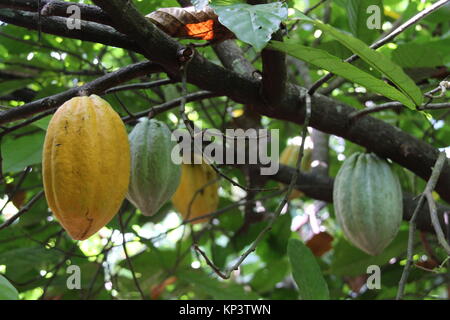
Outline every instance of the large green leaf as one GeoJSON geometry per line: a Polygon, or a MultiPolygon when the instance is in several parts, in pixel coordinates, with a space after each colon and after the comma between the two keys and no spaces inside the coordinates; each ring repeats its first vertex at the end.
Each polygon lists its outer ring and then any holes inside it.
{"type": "Polygon", "coordinates": [[[46,249],[45,247],[36,246],[32,247],[18,248],[7,251],[0,254],[0,265],[6,265],[6,275],[12,279],[16,279],[24,282],[28,279],[27,275],[37,273],[41,270],[50,270],[53,265],[60,261],[62,257],[61,252],[51,249],[46,249]]]}
{"type": "Polygon", "coordinates": [[[21,170],[30,165],[36,164],[41,162],[43,144],[46,132],[40,131],[33,134],[28,135],[15,139],[5,139],[1,146],[3,161],[3,172],[16,172],[21,170]]]}
{"type": "Polygon", "coordinates": [[[292,268],[293,277],[298,286],[301,298],[305,300],[325,300],[329,299],[329,292],[327,284],[322,275],[321,270],[312,252],[298,239],[290,239],[288,245],[288,249],[287,249],[289,258],[292,268]]]}
{"type": "Polygon", "coordinates": [[[271,41],[270,48],[276,49],[285,52],[290,55],[329,71],[363,86],[370,90],[385,96],[395,101],[398,101],[411,108],[414,108],[414,103],[406,96],[401,92],[383,81],[361,70],[349,63],[341,61],[340,59],[322,50],[300,45],[292,41],[281,42],[277,41],[271,41]]]}
{"type": "Polygon", "coordinates": [[[359,39],[366,43],[370,43],[376,38],[379,33],[378,29],[369,29],[367,26],[368,20],[371,14],[367,12],[367,8],[373,5],[377,6],[380,10],[381,16],[383,13],[383,5],[381,0],[348,0],[347,3],[346,8],[348,15],[348,20],[350,29],[354,36],[359,39]]]}
{"type": "Polygon", "coordinates": [[[16,90],[21,89],[25,87],[33,81],[30,78],[25,80],[14,80],[2,82],[0,84],[0,94],[2,95],[6,95],[16,90]]]}
{"type": "Polygon", "coordinates": [[[45,117],[38,120],[34,122],[33,121],[33,125],[40,128],[44,130],[47,130],[47,128],[52,117],[52,115],[49,115],[45,117]]]}
{"type": "Polygon", "coordinates": [[[211,296],[217,300],[255,300],[260,298],[257,294],[250,292],[246,292],[242,286],[234,283],[230,281],[224,282],[217,280],[200,271],[190,270],[192,271],[183,271],[178,274],[178,278],[187,281],[196,288],[211,296]]]}
{"type": "Polygon", "coordinates": [[[286,214],[279,216],[276,221],[272,227],[271,231],[265,236],[263,241],[257,246],[256,252],[261,259],[267,263],[271,263],[275,261],[278,261],[286,255],[286,250],[289,239],[291,235],[291,222],[292,220],[290,214],[286,214]]]}
{"type": "Polygon", "coordinates": [[[0,274],[0,300],[16,300],[19,298],[17,289],[4,277],[0,274]]]}
{"type": "Polygon", "coordinates": [[[273,290],[276,284],[282,281],[285,277],[288,270],[288,264],[286,259],[280,259],[268,264],[255,272],[253,277],[250,283],[253,288],[257,291],[262,293],[273,290]]]}
{"type": "Polygon", "coordinates": [[[236,35],[237,38],[253,46],[258,51],[262,50],[270,40],[272,33],[279,29],[281,22],[287,18],[287,6],[279,1],[273,3],[256,5],[240,4],[225,6],[212,5],[212,7],[219,17],[219,21],[236,35]]]}
{"type": "Polygon", "coordinates": [[[417,43],[418,44],[408,44],[400,45],[397,49],[392,52],[392,60],[399,65],[406,68],[434,67],[443,65],[444,63],[442,54],[434,48],[432,48],[425,43],[421,44],[417,43]]]}
{"type": "Polygon", "coordinates": [[[421,91],[411,78],[406,75],[402,68],[390,60],[387,56],[368,47],[365,43],[358,39],[344,33],[332,27],[317,20],[313,20],[299,12],[294,16],[312,23],[322,30],[328,33],[367,63],[376,70],[384,74],[388,79],[394,83],[405,96],[407,99],[413,101],[406,104],[405,102],[398,100],[407,106],[413,108],[415,103],[418,107],[423,101],[423,96],[421,91]]]}
{"type": "Polygon", "coordinates": [[[405,253],[407,245],[408,234],[407,230],[404,230],[399,232],[399,233],[392,243],[378,256],[371,256],[358,249],[342,238],[340,240],[335,246],[333,260],[331,266],[330,273],[339,276],[358,276],[367,272],[367,267],[371,265],[376,265],[381,266],[387,263],[392,258],[397,257],[405,253]]]}

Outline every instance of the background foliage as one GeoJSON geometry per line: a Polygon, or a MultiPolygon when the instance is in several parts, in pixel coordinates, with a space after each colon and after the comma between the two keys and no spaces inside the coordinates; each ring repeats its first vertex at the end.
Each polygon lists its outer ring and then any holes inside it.
{"type": "MultiPolygon", "coordinates": [[[[128,203],[124,203],[120,213],[126,227],[122,231],[117,217],[97,234],[85,241],[75,242],[69,238],[52,216],[42,195],[41,152],[50,115],[1,137],[1,165],[3,176],[0,188],[0,225],[26,206],[27,212],[11,225],[0,230],[0,298],[16,298],[15,287],[21,299],[140,299],[141,295],[132,276],[133,271],[146,299],[297,299],[301,298],[362,299],[394,299],[405,260],[407,237],[407,223],[403,222],[399,235],[380,256],[370,257],[348,243],[336,222],[332,206],[306,197],[293,199],[257,248],[228,280],[221,280],[191,246],[198,244],[222,271],[231,266],[244,250],[249,247],[267,222],[244,223],[244,207],[235,207],[217,216],[211,223],[193,226],[185,225],[168,202],[155,217],[145,217],[128,203]],[[382,270],[381,290],[367,290],[365,285],[367,265],[380,265],[382,270]],[[82,275],[81,290],[68,290],[66,269],[71,264],[80,266],[82,275]],[[122,245],[125,239],[133,269],[126,260],[122,245]],[[296,283],[305,283],[310,290],[299,289],[296,283]],[[304,270],[310,270],[311,276],[305,277],[304,270]]],[[[121,49],[90,42],[42,34],[9,24],[0,23],[0,104],[5,110],[79,86],[104,74],[144,59],[140,55],[121,49]]],[[[402,68],[425,92],[435,88],[450,66],[449,7],[447,6],[401,34],[398,39],[378,50],[402,68]]],[[[400,18],[403,22],[433,1],[385,0],[381,1],[335,0],[319,7],[309,14],[370,45],[384,30],[369,30],[364,27],[366,2],[384,5],[383,25],[386,30],[400,18]]],[[[405,298],[447,298],[450,284],[448,269],[437,267],[445,258],[433,235],[421,232],[417,239],[415,263],[407,284],[405,298]]],[[[378,112],[374,116],[436,147],[448,150],[450,139],[449,111],[445,109],[423,113],[404,108],[378,112]]],[[[189,102],[186,106],[189,118],[203,128],[234,128],[244,107],[224,97],[189,102]]],[[[181,84],[169,84],[145,90],[130,90],[102,96],[123,116],[127,115],[120,103],[134,114],[181,96],[181,84]]],[[[321,49],[340,58],[348,57],[352,52],[329,34],[319,32],[313,25],[286,20],[289,40],[303,46],[321,49]]],[[[331,96],[360,110],[373,101],[379,103],[387,100],[347,80],[331,96]]],[[[329,176],[334,177],[345,157],[363,148],[332,135],[329,139],[329,176]]],[[[263,117],[260,123],[266,128],[280,129],[280,149],[289,143],[298,143],[301,128],[294,124],[263,117]]],[[[244,191],[221,179],[220,209],[246,197],[244,191]]],[[[394,165],[405,190],[418,195],[426,183],[398,165],[394,165]]],[[[134,0],[135,4],[144,15],[162,7],[180,6],[175,0],[134,0]]],[[[267,196],[257,204],[261,214],[270,216],[281,201],[283,195],[267,196]]],[[[260,48],[238,40],[239,45],[256,68],[261,71],[260,48]]],[[[290,81],[306,86],[305,76],[299,73],[298,60],[288,57],[288,75],[290,81]]],[[[174,129],[182,125],[178,112],[176,108],[156,116],[174,129]]],[[[231,167],[222,167],[223,173],[245,185],[245,177],[241,170],[231,167]]],[[[286,1],[288,7],[303,11],[320,1],[286,1]]],[[[313,82],[325,74],[323,69],[309,65],[308,75],[313,82]]],[[[197,49],[209,60],[221,64],[211,47],[197,49]]],[[[360,61],[355,65],[377,78],[381,75],[366,63],[360,61]]],[[[141,82],[167,78],[161,73],[135,80],[141,82]]],[[[279,20],[275,19],[265,21],[272,29],[277,29],[279,20]]],[[[252,24],[240,25],[243,33],[251,34],[252,24]]],[[[265,187],[278,188],[278,182],[268,180],[265,187]]],[[[196,86],[188,85],[188,92],[197,92],[196,86]]],[[[446,97],[433,102],[446,102],[446,97]]],[[[239,1],[228,1],[229,6],[239,1]]]]}

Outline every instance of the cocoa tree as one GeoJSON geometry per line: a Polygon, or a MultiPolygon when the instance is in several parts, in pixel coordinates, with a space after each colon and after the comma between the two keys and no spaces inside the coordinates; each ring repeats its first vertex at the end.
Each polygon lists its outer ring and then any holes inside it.
{"type": "Polygon", "coordinates": [[[448,258],[444,243],[449,236],[450,164],[444,155],[450,143],[448,88],[448,1],[363,1],[228,1],[227,5],[209,1],[180,1],[175,9],[171,1],[94,0],[91,4],[57,1],[1,0],[0,5],[0,97],[2,209],[0,217],[0,272],[24,299],[160,299],[184,297],[226,299],[298,299],[343,299],[350,295],[357,299],[424,298],[431,295],[447,299],[448,277],[443,268],[448,258]],[[195,225],[181,218],[169,201],[154,216],[146,217],[126,200],[115,219],[87,241],[74,242],[49,212],[42,186],[41,153],[48,123],[58,107],[75,96],[97,94],[111,103],[131,132],[139,117],[157,118],[172,128],[256,129],[279,129],[280,152],[290,143],[301,145],[296,165],[281,164],[274,175],[261,175],[261,164],[214,164],[220,183],[220,200],[217,210],[208,214],[209,222],[195,225]],[[345,158],[363,150],[389,160],[402,185],[403,223],[395,240],[379,255],[371,257],[348,243],[333,213],[333,179],[345,158]],[[81,269],[81,290],[67,290],[66,261],[81,269]],[[381,267],[381,291],[366,288],[367,266],[381,267]],[[299,165],[307,150],[311,151],[311,169],[299,165]],[[320,284],[316,292],[308,290],[310,280],[320,284]],[[311,272],[306,279],[299,270],[307,266],[311,272]],[[288,197],[296,189],[301,196],[288,197]],[[242,282],[252,290],[243,290],[242,282]]]}

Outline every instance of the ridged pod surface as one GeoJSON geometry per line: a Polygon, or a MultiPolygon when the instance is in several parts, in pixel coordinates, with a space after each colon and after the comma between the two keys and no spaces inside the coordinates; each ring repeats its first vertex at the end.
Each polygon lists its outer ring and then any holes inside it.
{"type": "Polygon", "coordinates": [[[403,208],[401,187],[397,177],[393,172],[386,161],[373,154],[355,153],[345,160],[336,177],[333,190],[333,199],[336,217],[346,236],[352,244],[371,255],[378,255],[385,249],[396,236],[400,226],[403,208]]]}
{"type": "Polygon", "coordinates": [[[181,169],[180,165],[175,164],[171,159],[172,150],[175,146],[177,142],[171,140],[171,131],[164,123],[154,119],[141,118],[129,135],[129,139],[131,152],[131,173],[129,190],[126,198],[137,207],[145,216],[150,216],[156,213],[165,202],[169,200],[175,192],[180,182],[181,169]]]}
{"type": "MultiPolygon", "coordinates": [[[[297,161],[300,150],[300,145],[287,145],[285,149],[281,153],[279,161],[281,164],[296,168],[297,161]]],[[[311,167],[312,157],[312,149],[304,149],[303,157],[300,168],[302,172],[306,172],[310,171],[311,167]]],[[[289,201],[290,200],[304,196],[303,192],[296,189],[293,189],[289,197],[289,201]]],[[[287,185],[282,185],[280,186],[284,187],[287,185]]]]}
{"type": "Polygon", "coordinates": [[[45,139],[43,151],[43,179],[46,198],[50,208],[57,219],[72,238],[78,240],[87,239],[110,221],[118,211],[125,197],[128,188],[130,171],[130,153],[127,133],[124,125],[120,117],[106,101],[95,95],[75,97],[66,102],[56,111],[49,124],[45,139]]]}
{"type": "MultiPolygon", "coordinates": [[[[177,190],[172,198],[173,205],[180,213],[185,221],[187,220],[202,216],[213,212],[217,210],[219,200],[218,193],[218,188],[217,175],[213,168],[202,160],[202,164],[182,164],[182,169],[181,180],[177,190]]],[[[195,224],[209,221],[210,217],[193,221],[191,223],[195,224]]]]}

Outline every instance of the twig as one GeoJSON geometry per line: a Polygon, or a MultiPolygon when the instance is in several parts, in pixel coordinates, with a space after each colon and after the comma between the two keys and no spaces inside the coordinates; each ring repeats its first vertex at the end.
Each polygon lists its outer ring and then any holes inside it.
{"type": "MultiPolygon", "coordinates": [[[[408,28],[415,24],[419,21],[440,8],[450,1],[450,0],[440,0],[424,10],[420,12],[404,23],[397,28],[392,32],[386,36],[379,40],[373,43],[370,47],[372,49],[376,49],[380,47],[389,42],[408,28]]],[[[328,74],[317,81],[311,87],[308,92],[311,95],[320,87],[334,76],[333,72],[328,74]]],[[[359,59],[359,55],[354,54],[343,61],[350,63],[359,59]]]]}
{"type": "Polygon", "coordinates": [[[0,137],[19,129],[28,125],[45,117],[52,114],[57,109],[51,109],[33,117],[22,122],[14,126],[6,128],[5,130],[0,133],[0,137]]]}
{"type": "Polygon", "coordinates": [[[403,104],[395,102],[390,102],[388,103],[382,104],[377,106],[368,108],[361,110],[356,111],[349,116],[349,121],[354,121],[364,116],[369,114],[378,112],[403,106],[403,104]]]}
{"type": "Polygon", "coordinates": [[[130,118],[134,119],[136,118],[134,114],[127,108],[125,104],[124,104],[116,93],[113,93],[114,96],[121,106],[122,108],[130,118]]]}
{"type": "Polygon", "coordinates": [[[77,243],[75,242],[68,253],[64,255],[64,258],[53,268],[51,277],[46,283],[43,289],[43,291],[40,297],[39,296],[39,300],[43,300],[44,299],[49,287],[57,276],[58,272],[65,263],[66,263],[67,259],[71,257],[77,246],[77,243]]]}
{"type": "MultiPolygon", "coordinates": [[[[194,139],[195,135],[194,129],[192,123],[188,118],[185,112],[185,107],[187,92],[187,69],[190,61],[194,55],[194,52],[190,53],[188,50],[192,48],[187,47],[181,54],[183,58],[188,59],[180,62],[183,62],[181,70],[182,76],[182,96],[180,102],[179,110],[183,121],[190,134],[191,138],[194,139]],[[183,52],[187,51],[188,56],[183,52]]],[[[271,191],[274,189],[250,189],[242,185],[226,175],[221,172],[213,162],[213,161],[203,154],[203,150],[198,150],[198,146],[194,142],[194,149],[204,156],[202,158],[207,164],[211,166],[214,171],[221,177],[228,181],[233,185],[240,188],[245,191],[258,191],[260,192],[271,191]]]]}
{"type": "MultiPolygon", "coordinates": [[[[424,191],[420,196],[417,206],[410,221],[408,242],[407,251],[407,261],[402,274],[399,284],[396,300],[401,300],[403,296],[410,268],[413,262],[414,246],[414,242],[415,222],[417,215],[421,208],[424,203],[426,197],[429,204],[432,203],[434,204],[434,201],[431,196],[431,202],[428,198],[428,194],[431,195],[436,185],[445,162],[446,156],[443,151],[438,157],[434,167],[431,175],[428,181],[424,191]]],[[[430,206],[430,213],[432,220],[433,226],[434,226],[437,234],[435,223],[433,219],[436,219],[438,227],[442,235],[442,230],[440,229],[439,222],[437,218],[435,206],[434,207],[434,215],[431,211],[433,210],[430,206]]]]}
{"type": "MultiPolygon", "coordinates": [[[[137,118],[149,115],[150,113],[152,118],[153,117],[168,110],[172,109],[178,106],[183,98],[182,97],[175,99],[150,108],[146,110],[139,112],[134,115],[136,119],[137,118]]],[[[208,91],[197,91],[199,92],[190,93],[184,97],[185,101],[188,102],[195,101],[212,97],[217,97],[222,95],[208,91]]],[[[121,118],[125,123],[132,122],[134,118],[128,116],[121,118]]]]}
{"type": "Polygon", "coordinates": [[[122,218],[123,212],[123,211],[119,213],[118,217],[121,231],[122,235],[122,244],[125,256],[133,278],[135,285],[139,292],[141,296],[142,300],[145,300],[145,296],[140,286],[135,273],[131,260],[128,254],[128,252],[126,246],[125,232],[122,218]]]}
{"type": "Polygon", "coordinates": [[[44,191],[43,190],[38,193],[22,208],[13,216],[2,224],[0,226],[0,230],[1,230],[9,226],[10,225],[21,216],[31,209],[32,206],[44,195],[44,191]]]}
{"type": "Polygon", "coordinates": [[[15,37],[4,32],[0,32],[0,36],[5,37],[18,42],[24,43],[30,46],[33,46],[52,51],[61,52],[65,53],[70,56],[72,56],[77,59],[84,62],[98,70],[99,66],[84,58],[79,54],[75,52],[70,51],[61,49],[53,46],[47,45],[45,45],[41,43],[30,40],[25,40],[21,38],[15,37]]]}
{"type": "Polygon", "coordinates": [[[432,90],[425,93],[424,95],[429,98],[431,99],[440,98],[444,97],[444,96],[449,88],[450,90],[450,81],[441,81],[438,87],[432,90]],[[437,92],[441,92],[437,95],[435,95],[433,94],[437,92]]]}
{"type": "MultiPolygon", "coordinates": [[[[437,215],[436,211],[437,213],[436,205],[431,192],[427,192],[426,194],[426,198],[428,203],[430,214],[432,224],[435,230],[438,241],[442,247],[443,247],[447,254],[448,255],[450,256],[450,247],[447,241],[439,222],[437,215]]],[[[441,153],[444,154],[444,159],[446,159],[445,157],[445,153],[441,153]]],[[[441,168],[442,170],[443,165],[442,163],[441,168]]]]}
{"type": "Polygon", "coordinates": [[[129,90],[135,90],[148,89],[161,86],[166,84],[170,84],[175,82],[174,80],[170,79],[160,79],[162,80],[151,81],[153,82],[137,83],[131,84],[114,87],[109,89],[105,91],[105,94],[122,91],[129,90]]]}
{"type": "Polygon", "coordinates": [[[311,98],[308,94],[305,96],[306,102],[306,111],[305,120],[302,132],[302,141],[296,165],[296,170],[292,177],[286,193],[282,201],[269,221],[268,225],[261,231],[252,244],[240,257],[236,263],[229,269],[225,273],[221,272],[207,256],[198,246],[199,245],[194,245],[194,249],[198,251],[204,258],[206,262],[215,272],[219,276],[224,279],[229,279],[233,271],[237,270],[243,262],[256,248],[259,243],[263,238],[267,232],[271,230],[274,223],[281,213],[282,210],[288,201],[290,195],[293,190],[295,185],[297,181],[298,174],[300,170],[300,165],[303,157],[305,141],[306,136],[308,132],[307,130],[311,114],[311,98]]]}
{"type": "MultiPolygon", "coordinates": [[[[391,109],[404,107],[404,104],[397,102],[389,102],[377,106],[368,108],[352,113],[349,117],[349,121],[354,121],[364,116],[369,114],[391,109]]],[[[445,103],[426,104],[417,108],[417,110],[435,110],[446,109],[450,108],[450,102],[445,103]]]]}
{"type": "Polygon", "coordinates": [[[1,124],[24,118],[34,114],[56,108],[69,99],[78,95],[82,91],[83,91],[89,94],[101,94],[109,88],[125,82],[140,76],[161,71],[162,70],[160,66],[154,63],[146,61],[126,66],[116,71],[107,74],[83,85],[83,86],[73,88],[60,93],[37,100],[15,108],[0,112],[0,124],[1,124]]]}
{"type": "Polygon", "coordinates": [[[1,214],[8,203],[8,202],[12,200],[12,199],[20,188],[25,179],[31,170],[31,167],[29,166],[28,165],[22,173],[17,183],[12,191],[8,196],[8,200],[3,206],[0,210],[0,214],[1,214]]]}
{"type": "Polygon", "coordinates": [[[99,263],[99,265],[94,276],[91,280],[88,290],[85,295],[84,300],[88,300],[92,293],[93,288],[95,284],[97,278],[101,271],[103,267],[103,263],[107,260],[107,258],[109,251],[112,247],[111,247],[107,249],[107,248],[111,241],[114,233],[113,231],[110,236],[108,238],[107,242],[103,247],[102,251],[100,252],[104,253],[104,255],[99,263]]]}

